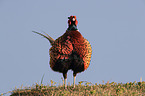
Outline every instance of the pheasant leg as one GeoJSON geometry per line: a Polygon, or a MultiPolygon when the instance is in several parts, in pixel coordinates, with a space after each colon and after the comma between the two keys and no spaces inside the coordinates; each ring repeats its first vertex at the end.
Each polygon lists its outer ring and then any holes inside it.
{"type": "Polygon", "coordinates": [[[76,73],[73,73],[73,85],[75,89],[75,85],[76,73]]]}

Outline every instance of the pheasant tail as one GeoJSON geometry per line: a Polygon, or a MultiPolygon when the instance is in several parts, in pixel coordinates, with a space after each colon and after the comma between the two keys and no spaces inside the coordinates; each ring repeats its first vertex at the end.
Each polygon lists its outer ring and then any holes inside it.
{"type": "Polygon", "coordinates": [[[33,32],[40,35],[49,40],[50,44],[52,45],[55,40],[50,36],[46,33],[44,32],[46,35],[44,35],[38,32],[34,31],[31,32],[33,32]]]}

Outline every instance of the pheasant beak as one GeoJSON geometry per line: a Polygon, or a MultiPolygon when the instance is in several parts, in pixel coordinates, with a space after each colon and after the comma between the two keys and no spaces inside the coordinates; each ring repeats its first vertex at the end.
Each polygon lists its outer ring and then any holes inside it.
{"type": "Polygon", "coordinates": [[[75,18],[73,18],[72,21],[75,21],[75,18]]]}

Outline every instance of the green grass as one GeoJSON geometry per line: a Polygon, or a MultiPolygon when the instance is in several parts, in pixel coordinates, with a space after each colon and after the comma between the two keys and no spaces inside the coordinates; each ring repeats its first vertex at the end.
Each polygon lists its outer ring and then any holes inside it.
{"type": "Polygon", "coordinates": [[[122,83],[118,83],[112,82],[110,83],[108,82],[104,84],[93,84],[89,82],[80,81],[78,85],[76,85],[76,89],[75,87],[74,89],[72,85],[68,85],[66,89],[62,85],[56,86],[54,85],[56,84],[55,82],[51,80],[51,85],[49,86],[50,85],[37,84],[33,85],[30,87],[26,88],[22,88],[16,89],[11,92],[11,96],[111,96],[109,95],[118,96],[122,96],[126,95],[133,96],[141,96],[145,95],[145,82],[134,82],[122,83]]]}

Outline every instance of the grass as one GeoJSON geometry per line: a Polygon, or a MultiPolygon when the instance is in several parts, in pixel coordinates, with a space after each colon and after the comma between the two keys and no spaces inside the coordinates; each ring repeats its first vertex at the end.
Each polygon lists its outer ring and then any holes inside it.
{"type": "Polygon", "coordinates": [[[42,81],[40,85],[36,83],[30,87],[26,88],[27,87],[23,88],[16,89],[11,92],[11,96],[112,96],[110,95],[117,96],[122,96],[126,95],[133,96],[144,96],[145,94],[145,83],[144,81],[140,82],[134,82],[122,83],[108,82],[104,84],[93,84],[89,82],[81,81],[77,86],[76,84],[76,88],[72,88],[74,87],[71,85],[67,86],[66,90],[64,87],[65,86],[59,85],[60,86],[55,86],[56,82],[55,82],[51,80],[51,85],[44,85],[43,86],[42,81]]]}

